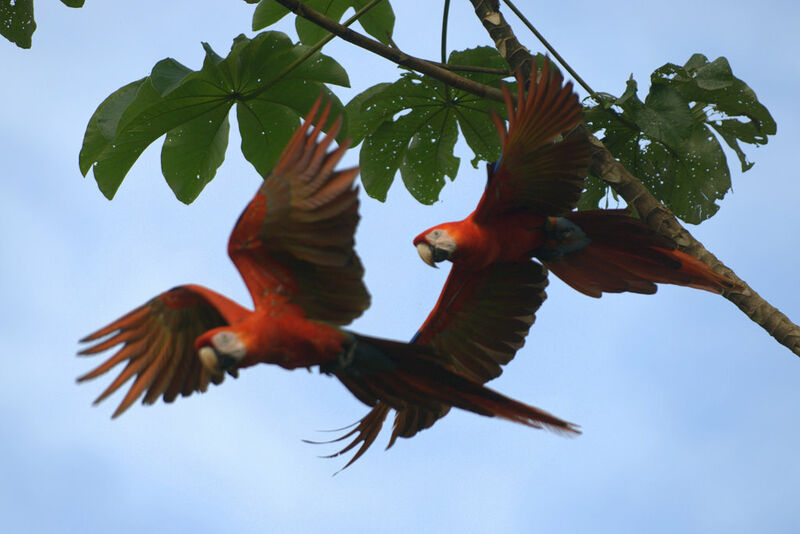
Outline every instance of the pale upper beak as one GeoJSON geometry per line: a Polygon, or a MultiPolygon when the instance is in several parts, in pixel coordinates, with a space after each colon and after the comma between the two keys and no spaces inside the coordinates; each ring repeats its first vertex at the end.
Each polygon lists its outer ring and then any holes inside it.
{"type": "Polygon", "coordinates": [[[416,247],[419,255],[423,261],[431,267],[438,268],[434,260],[433,246],[423,241],[416,245],[416,247]]]}
{"type": "Polygon", "coordinates": [[[202,346],[198,352],[198,357],[205,368],[213,375],[220,375],[227,371],[230,374],[235,377],[238,377],[238,371],[235,367],[237,361],[233,358],[224,354],[218,354],[216,350],[209,346],[202,346]]]}
{"type": "Polygon", "coordinates": [[[209,346],[204,346],[199,349],[198,354],[200,360],[204,367],[212,374],[219,374],[221,371],[219,367],[219,361],[215,350],[209,346]]]}

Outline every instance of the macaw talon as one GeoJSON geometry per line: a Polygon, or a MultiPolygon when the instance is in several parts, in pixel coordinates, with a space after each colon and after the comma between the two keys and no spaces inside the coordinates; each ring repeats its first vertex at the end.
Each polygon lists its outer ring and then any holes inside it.
{"type": "Polygon", "coordinates": [[[434,268],[438,268],[435,262],[435,253],[436,249],[431,245],[424,242],[420,242],[416,247],[419,255],[424,262],[428,265],[434,268]]]}

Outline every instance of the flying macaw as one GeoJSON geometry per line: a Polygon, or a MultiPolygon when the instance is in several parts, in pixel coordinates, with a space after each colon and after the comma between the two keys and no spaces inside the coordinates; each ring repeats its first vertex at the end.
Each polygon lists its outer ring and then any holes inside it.
{"type": "MultiPolygon", "coordinates": [[[[442,341],[429,337],[438,327],[447,327],[443,309],[454,306],[453,298],[468,299],[472,288],[481,286],[487,294],[500,287],[504,292],[513,281],[494,277],[499,268],[542,266],[531,258],[535,258],[575,290],[597,298],[604,292],[656,293],[656,282],[684,285],[718,293],[735,288],[735,284],[693,257],[676,249],[676,244],[624,210],[573,211],[581,195],[591,158],[589,139],[583,136],[571,136],[558,140],[581,122],[581,106],[570,81],[564,85],[562,75],[546,61],[538,75],[534,67],[526,96],[519,74],[516,111],[508,87],[502,87],[509,118],[508,132],[499,116],[492,114],[503,146],[501,160],[487,165],[488,183],[476,209],[465,220],[437,225],[421,233],[413,242],[424,262],[432,266],[449,259],[453,265],[438,302],[415,340],[436,346],[442,341]]],[[[378,434],[391,407],[378,404],[348,433],[333,441],[354,438],[338,455],[362,443],[356,457],[364,453],[378,434]]],[[[501,366],[512,359],[521,342],[488,365],[475,365],[486,360],[474,357],[461,361],[454,350],[456,370],[483,383],[500,375],[501,366]]],[[[393,445],[397,437],[410,437],[430,426],[447,411],[422,418],[410,409],[396,412],[393,432],[388,447],[393,445]]],[[[489,339],[472,339],[463,343],[476,343],[471,352],[483,351],[489,339]]],[[[539,307],[545,295],[536,296],[532,313],[539,307]]],[[[514,305],[521,306],[525,297],[519,296],[514,305]]]]}
{"type": "Polygon", "coordinates": [[[273,170],[239,218],[229,239],[228,254],[243,278],[255,305],[252,311],[211,290],[198,285],[182,285],[169,290],[80,341],[92,344],[78,353],[90,356],[119,346],[116,354],[77,380],[81,382],[104,374],[123,361],[127,365],[95,401],[99,402],[136,377],[112,417],[120,415],[144,394],[144,404],[152,404],[161,396],[166,402],[207,389],[209,383],[220,384],[226,373],[237,378],[239,370],[260,363],[275,364],[287,369],[319,367],[321,372],[336,376],[358,399],[368,405],[423,413],[440,412],[454,406],[483,415],[500,417],[534,427],[569,434],[579,433],[576,426],[537,408],[516,401],[487,388],[452,366],[453,355],[439,349],[444,346],[469,362],[472,353],[447,339],[460,337],[467,331],[486,338],[490,323],[500,323],[496,333],[501,342],[521,343],[533,319],[528,311],[539,307],[544,278],[542,270],[526,265],[491,267],[492,275],[519,284],[527,298],[525,303],[514,296],[478,291],[452,309],[439,305],[420,330],[427,342],[410,344],[363,336],[340,328],[362,314],[371,301],[362,279],[364,269],[354,250],[354,233],[359,219],[357,189],[352,185],[359,168],[333,170],[350,143],[328,150],[341,125],[340,116],[320,142],[316,141],[329,115],[329,103],[310,128],[320,106],[320,97],[286,147],[273,170]],[[485,307],[487,326],[464,324],[485,307]]]}
{"type": "Polygon", "coordinates": [[[484,193],[475,210],[465,220],[440,224],[421,233],[413,241],[423,261],[432,266],[449,259],[455,271],[474,273],[493,263],[537,259],[571,287],[589,296],[600,297],[603,292],[631,292],[651,294],[657,291],[656,282],[683,285],[718,293],[735,288],[733,282],[712,270],[702,262],[676,248],[674,241],[653,231],[641,220],[631,217],[626,210],[600,210],[574,211],[583,190],[591,156],[589,140],[583,136],[571,136],[558,142],[553,142],[581,122],[581,107],[570,82],[562,86],[563,78],[546,60],[538,78],[535,71],[531,75],[527,98],[523,93],[523,85],[519,76],[516,112],[508,87],[502,87],[509,118],[508,133],[503,122],[496,114],[492,114],[501,139],[502,155],[500,161],[487,165],[488,179],[484,193]]]}

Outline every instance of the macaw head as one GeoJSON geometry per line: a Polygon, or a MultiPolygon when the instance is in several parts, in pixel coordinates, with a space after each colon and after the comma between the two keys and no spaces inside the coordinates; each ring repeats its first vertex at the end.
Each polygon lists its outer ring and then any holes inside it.
{"type": "Polygon", "coordinates": [[[451,259],[457,248],[456,242],[449,231],[447,224],[443,224],[425,231],[415,238],[413,242],[420,256],[425,263],[433,267],[437,267],[436,263],[451,259]]]}
{"type": "Polygon", "coordinates": [[[237,368],[241,366],[242,361],[248,352],[240,334],[230,327],[220,327],[206,332],[197,338],[195,342],[195,349],[203,365],[212,375],[217,376],[227,372],[235,376],[237,368]]]}

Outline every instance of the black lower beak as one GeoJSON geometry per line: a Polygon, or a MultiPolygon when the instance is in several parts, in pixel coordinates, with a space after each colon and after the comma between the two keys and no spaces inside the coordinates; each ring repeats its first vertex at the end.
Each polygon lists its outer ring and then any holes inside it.
{"type": "Polygon", "coordinates": [[[435,263],[438,263],[447,260],[450,256],[450,252],[440,248],[432,247],[432,258],[435,263]]]}

